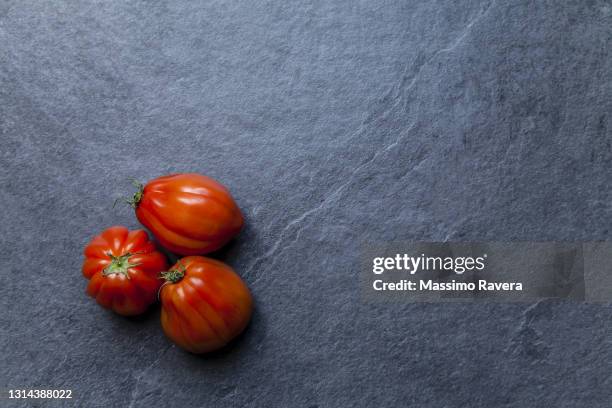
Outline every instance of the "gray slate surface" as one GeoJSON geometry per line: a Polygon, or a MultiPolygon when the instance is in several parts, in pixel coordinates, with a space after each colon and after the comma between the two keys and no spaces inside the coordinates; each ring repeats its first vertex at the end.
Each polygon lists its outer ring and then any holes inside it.
{"type": "MultiPolygon", "coordinates": [[[[386,240],[608,240],[612,223],[612,52],[612,4],[609,0],[475,1],[57,1],[1,0],[0,5],[0,229],[2,286],[0,388],[72,388],[76,399],[44,406],[130,407],[399,407],[610,407],[612,402],[612,307],[558,302],[526,304],[365,304],[359,299],[358,258],[361,242],[386,240]],[[216,256],[232,265],[250,284],[258,305],[249,331],[226,352],[198,358],[173,346],[161,333],[158,308],[142,318],[130,321],[103,310],[84,294],[86,282],[80,275],[81,251],[91,237],[109,225],[139,226],[129,207],[110,209],[114,198],[129,191],[127,176],[147,180],[169,172],[197,171],[219,179],[229,187],[246,215],[247,227],[236,242],[216,256]]],[[[3,402],[2,406],[42,406],[42,402],[3,402]]]]}

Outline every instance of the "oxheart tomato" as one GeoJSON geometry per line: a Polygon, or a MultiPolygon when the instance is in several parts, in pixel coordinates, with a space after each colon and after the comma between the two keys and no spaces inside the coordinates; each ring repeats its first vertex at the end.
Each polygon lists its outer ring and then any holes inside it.
{"type": "Polygon", "coordinates": [[[167,270],[168,265],[165,256],[156,250],[154,243],[150,241],[147,233],[143,230],[128,231],[127,227],[115,226],[107,229],[93,239],[87,246],[84,251],[85,258],[82,269],[82,273],[89,281],[87,288],[87,293],[96,299],[99,304],[122,315],[129,316],[143,313],[153,303],[157,300],[157,294],[163,281],[160,277],[160,272],[167,270]]]}
{"type": "Polygon", "coordinates": [[[208,177],[193,173],[168,175],[152,180],[145,185],[138,185],[139,189],[128,202],[132,205],[139,221],[150,230],[160,243],[171,251],[181,255],[197,255],[215,251],[224,245],[240,231],[243,225],[243,215],[229,192],[223,185],[208,177]]]}
{"type": "Polygon", "coordinates": [[[199,256],[191,256],[179,260],[171,270],[162,274],[166,281],[159,292],[162,306],[161,319],[162,327],[166,335],[179,346],[193,353],[205,353],[221,348],[243,331],[251,318],[253,302],[249,289],[239,276],[228,265],[215,260],[199,256]]]}

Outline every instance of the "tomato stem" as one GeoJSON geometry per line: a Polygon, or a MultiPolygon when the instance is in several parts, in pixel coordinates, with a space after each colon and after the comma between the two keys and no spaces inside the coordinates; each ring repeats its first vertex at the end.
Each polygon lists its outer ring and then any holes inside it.
{"type": "Polygon", "coordinates": [[[142,198],[144,191],[144,184],[140,183],[138,180],[131,178],[131,182],[138,189],[131,197],[120,197],[116,199],[113,205],[113,209],[116,206],[117,202],[122,201],[126,203],[132,207],[132,208],[136,209],[142,198]]]}
{"type": "Polygon", "coordinates": [[[161,274],[161,278],[166,280],[166,283],[177,283],[184,277],[186,270],[184,266],[179,260],[178,264],[177,262],[178,266],[176,269],[172,269],[166,272],[162,272],[161,274]]]}
{"type": "Polygon", "coordinates": [[[130,263],[129,258],[135,254],[127,253],[123,255],[119,256],[115,256],[111,253],[108,253],[109,258],[111,259],[111,263],[103,270],[103,275],[106,276],[113,274],[123,274],[127,279],[131,279],[130,278],[128,270],[141,264],[139,263],[130,263]]]}

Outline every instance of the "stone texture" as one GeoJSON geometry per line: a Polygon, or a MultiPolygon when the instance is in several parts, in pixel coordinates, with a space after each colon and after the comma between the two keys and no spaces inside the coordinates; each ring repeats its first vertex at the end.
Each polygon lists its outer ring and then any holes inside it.
{"type": "MultiPolygon", "coordinates": [[[[553,301],[534,304],[365,304],[359,299],[358,262],[360,244],[385,240],[609,240],[612,216],[612,130],[612,4],[609,0],[377,1],[59,1],[4,0],[0,2],[0,233],[2,286],[0,388],[73,388],[75,400],[50,406],[311,407],[380,406],[469,407],[608,407],[612,398],[612,307],[553,301]],[[127,176],[147,180],[168,172],[198,171],[217,178],[229,187],[246,215],[247,227],[235,243],[215,256],[231,264],[251,286],[258,306],[250,329],[230,349],[212,356],[196,357],[173,347],[160,330],[158,308],[139,319],[124,319],[103,310],[84,294],[85,280],[80,276],[81,250],[92,236],[112,224],[139,226],[129,208],[111,208],[114,198],[129,191],[127,176]]],[[[44,406],[41,402],[11,402],[15,406],[44,406]]]]}

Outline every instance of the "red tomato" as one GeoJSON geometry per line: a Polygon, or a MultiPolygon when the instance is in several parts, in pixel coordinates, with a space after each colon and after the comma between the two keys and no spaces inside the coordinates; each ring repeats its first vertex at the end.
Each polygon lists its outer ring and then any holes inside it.
{"type": "Polygon", "coordinates": [[[215,180],[199,174],[192,173],[188,174],[175,174],[157,178],[144,185],[138,184],[140,190],[128,201],[135,209],[137,219],[148,228],[162,245],[177,254],[186,255],[204,254],[219,249],[238,233],[243,225],[243,217],[238,207],[227,189],[215,180]]]}
{"type": "Polygon", "coordinates": [[[238,275],[228,265],[215,260],[199,256],[190,256],[178,261],[170,271],[162,274],[167,281],[160,290],[160,297],[162,306],[161,319],[162,327],[166,335],[182,348],[194,353],[205,353],[221,348],[243,331],[251,318],[253,302],[249,289],[238,275]]]}
{"type": "Polygon", "coordinates": [[[93,239],[84,250],[85,258],[82,269],[83,274],[89,281],[87,292],[90,296],[94,297],[99,304],[114,311],[119,314],[129,316],[143,313],[153,303],[157,300],[157,295],[162,282],[159,272],[167,270],[168,265],[165,256],[156,250],[155,245],[150,241],[147,233],[143,230],[128,231],[127,227],[115,226],[107,229],[93,239]]]}

